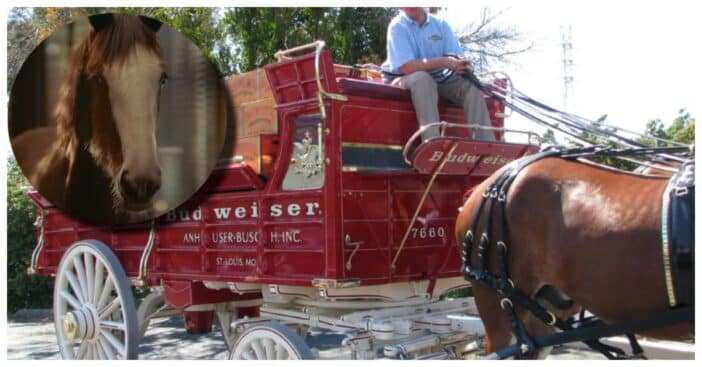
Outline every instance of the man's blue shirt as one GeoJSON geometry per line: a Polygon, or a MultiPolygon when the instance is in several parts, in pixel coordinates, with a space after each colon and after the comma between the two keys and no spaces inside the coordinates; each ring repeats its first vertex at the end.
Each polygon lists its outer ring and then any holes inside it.
{"type": "MultiPolygon", "coordinates": [[[[427,20],[420,26],[402,12],[389,23],[387,37],[387,59],[382,66],[382,70],[395,74],[401,74],[400,68],[409,61],[417,59],[440,57],[452,53],[463,57],[464,52],[447,22],[426,12],[427,20]]],[[[445,74],[439,69],[430,71],[433,77],[440,81],[445,79],[445,74]]]]}

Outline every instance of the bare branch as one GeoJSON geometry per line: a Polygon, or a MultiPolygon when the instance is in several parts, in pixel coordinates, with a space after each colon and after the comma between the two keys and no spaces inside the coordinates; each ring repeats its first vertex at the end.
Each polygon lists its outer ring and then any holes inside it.
{"type": "Polygon", "coordinates": [[[527,42],[525,35],[514,27],[500,27],[494,24],[497,19],[506,12],[503,10],[493,13],[487,8],[483,8],[478,22],[469,24],[460,32],[458,37],[462,47],[468,53],[468,57],[472,59],[474,66],[479,70],[487,70],[490,64],[497,62],[502,63],[510,63],[512,56],[526,52],[534,47],[534,42],[527,42]]]}

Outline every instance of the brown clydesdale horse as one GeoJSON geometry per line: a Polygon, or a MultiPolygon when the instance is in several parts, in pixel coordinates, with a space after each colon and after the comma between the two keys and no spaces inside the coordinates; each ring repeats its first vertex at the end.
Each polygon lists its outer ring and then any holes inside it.
{"type": "MultiPolygon", "coordinates": [[[[564,321],[584,308],[608,324],[632,320],[669,308],[664,274],[661,244],[661,199],[669,179],[665,177],[647,177],[588,163],[570,161],[558,158],[545,158],[527,166],[516,177],[507,194],[505,207],[507,258],[508,271],[515,287],[535,299],[548,310],[564,321]],[[572,301],[566,309],[556,308],[542,296],[546,291],[572,301]]],[[[487,352],[491,353],[514,343],[510,321],[500,304],[501,298],[495,290],[474,282],[473,292],[478,310],[486,331],[487,352]]],[[[458,244],[462,243],[484,191],[506,167],[505,166],[477,187],[466,201],[457,219],[455,236],[458,244]]],[[[694,337],[694,324],[690,322],[673,325],[641,334],[663,339],[689,339],[694,337]]],[[[553,333],[555,329],[546,325],[523,308],[516,306],[516,313],[532,337],[553,333]]],[[[497,274],[496,247],[491,243],[487,255],[487,269],[493,274],[497,274]]],[[[544,348],[531,356],[544,358],[551,348],[544,348]]],[[[477,245],[473,245],[471,256],[473,265],[477,260],[477,245]]],[[[483,229],[484,214],[478,227],[483,229]]]]}
{"type": "Polygon", "coordinates": [[[18,162],[32,185],[53,204],[82,220],[100,224],[123,223],[152,218],[152,198],[161,186],[161,170],[157,155],[156,137],[161,89],[166,80],[163,61],[156,35],[161,23],[147,18],[121,14],[104,14],[89,17],[91,27],[88,37],[72,52],[66,76],[59,92],[59,99],[55,111],[55,124],[26,131],[11,141],[18,162]]]}

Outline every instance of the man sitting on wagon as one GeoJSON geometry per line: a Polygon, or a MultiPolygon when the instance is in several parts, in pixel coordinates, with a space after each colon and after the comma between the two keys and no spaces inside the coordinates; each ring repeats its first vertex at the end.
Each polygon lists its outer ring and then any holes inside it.
{"type": "MultiPolygon", "coordinates": [[[[438,109],[439,96],[463,107],[466,120],[469,124],[477,124],[485,126],[491,126],[488,110],[480,90],[460,75],[471,69],[470,61],[462,57],[464,52],[447,22],[429,14],[421,7],[407,7],[390,22],[387,35],[387,59],[382,66],[385,82],[409,89],[417,118],[421,126],[440,121],[438,109]]],[[[495,140],[493,131],[473,129],[473,138],[481,140],[495,140]]],[[[439,135],[438,127],[424,132],[421,137],[425,140],[439,135]]]]}

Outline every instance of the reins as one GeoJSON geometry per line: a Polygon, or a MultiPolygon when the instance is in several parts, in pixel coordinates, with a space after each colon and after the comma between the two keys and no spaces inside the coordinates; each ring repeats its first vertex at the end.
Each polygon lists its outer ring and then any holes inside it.
{"type": "Polygon", "coordinates": [[[632,160],[630,156],[644,156],[650,159],[657,156],[680,162],[682,162],[692,153],[693,147],[688,145],[613,127],[605,128],[603,123],[562,111],[534,99],[512,87],[508,88],[499,86],[495,83],[483,84],[471,70],[461,75],[484,93],[498,99],[507,107],[535,123],[568,136],[575,143],[583,147],[600,145],[603,140],[613,147],[618,146],[623,149],[611,149],[621,151],[610,156],[615,158],[643,165],[643,162],[632,160]],[[649,147],[631,138],[624,136],[623,131],[636,138],[645,137],[667,146],[655,148],[649,147]]]}

